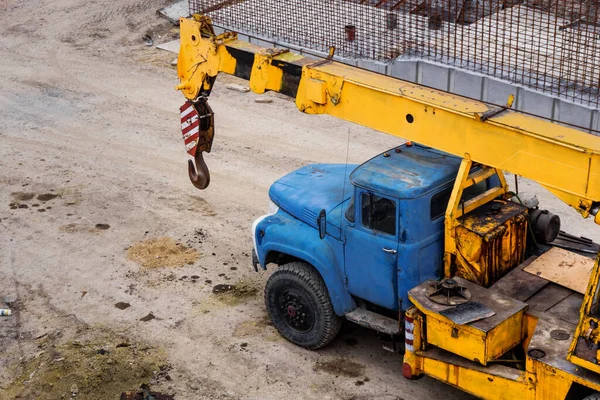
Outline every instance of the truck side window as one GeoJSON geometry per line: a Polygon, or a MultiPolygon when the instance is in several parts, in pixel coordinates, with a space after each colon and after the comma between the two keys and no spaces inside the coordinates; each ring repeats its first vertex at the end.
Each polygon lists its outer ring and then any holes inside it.
{"type": "Polygon", "coordinates": [[[452,186],[432,196],[431,200],[430,213],[431,220],[435,220],[441,217],[445,214],[453,188],[452,186]]]}
{"type": "Polygon", "coordinates": [[[361,198],[362,202],[362,222],[365,227],[391,235],[396,235],[396,203],[392,200],[378,196],[373,194],[363,193],[361,198]]]}

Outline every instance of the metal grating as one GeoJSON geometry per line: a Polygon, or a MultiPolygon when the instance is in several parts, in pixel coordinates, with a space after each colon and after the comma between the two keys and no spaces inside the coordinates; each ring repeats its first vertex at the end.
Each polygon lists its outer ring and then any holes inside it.
{"type": "Polygon", "coordinates": [[[600,104],[600,0],[317,0],[189,0],[191,13],[209,14],[217,25],[243,33],[253,35],[285,45],[300,46],[325,53],[331,45],[336,47],[336,55],[343,57],[387,61],[395,59],[425,59],[481,73],[548,93],[554,96],[595,108],[600,104]]]}

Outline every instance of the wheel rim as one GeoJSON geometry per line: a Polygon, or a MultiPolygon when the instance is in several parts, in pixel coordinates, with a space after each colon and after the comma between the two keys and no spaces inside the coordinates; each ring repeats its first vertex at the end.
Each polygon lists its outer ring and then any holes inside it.
{"type": "Polygon", "coordinates": [[[278,308],[286,324],[292,329],[298,332],[308,332],[313,328],[315,321],[313,312],[308,299],[304,294],[294,290],[288,290],[281,293],[278,297],[278,308]]]}

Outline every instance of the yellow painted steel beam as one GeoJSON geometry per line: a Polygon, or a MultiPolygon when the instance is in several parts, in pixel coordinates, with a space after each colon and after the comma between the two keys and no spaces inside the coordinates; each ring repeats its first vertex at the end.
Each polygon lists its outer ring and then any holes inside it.
{"type": "MultiPolygon", "coordinates": [[[[486,400],[498,400],[517,399],[522,400],[535,399],[535,390],[533,382],[526,379],[526,373],[521,373],[518,379],[509,379],[501,376],[497,376],[490,372],[472,368],[457,364],[450,364],[442,361],[427,357],[427,353],[425,352],[419,357],[420,367],[429,376],[486,400]]],[[[547,400],[551,398],[544,398],[547,400]]]]}
{"type": "Polygon", "coordinates": [[[444,257],[444,267],[445,277],[449,278],[453,276],[455,271],[451,268],[454,264],[453,256],[456,254],[456,228],[458,219],[457,215],[461,197],[470,173],[472,162],[467,156],[461,162],[459,169],[448,204],[445,216],[444,223],[445,238],[444,243],[445,250],[444,257]]]}
{"type": "Polygon", "coordinates": [[[209,18],[195,15],[193,19],[181,19],[181,48],[179,56],[178,71],[181,83],[178,87],[191,100],[209,93],[215,78],[220,71],[248,78],[252,90],[259,93],[269,90],[278,91],[295,97],[297,107],[305,113],[326,114],[432,147],[476,162],[531,179],[543,185],[586,217],[600,204],[600,138],[574,129],[510,110],[505,110],[489,118],[485,118],[494,108],[485,103],[328,60],[315,61],[290,52],[280,52],[238,41],[234,34],[211,35],[212,27],[209,18]],[[253,60],[249,77],[244,71],[248,54],[253,60]],[[301,71],[301,76],[296,77],[291,71],[301,71]]]}
{"type": "Polygon", "coordinates": [[[600,374],[600,355],[597,349],[600,342],[600,319],[599,315],[600,309],[600,254],[599,254],[593,267],[583,301],[580,310],[579,322],[572,340],[567,358],[570,362],[600,374]]]}
{"type": "Polygon", "coordinates": [[[496,174],[497,174],[496,169],[489,167],[485,167],[468,176],[470,177],[465,183],[465,188],[470,187],[479,183],[496,174]]]}

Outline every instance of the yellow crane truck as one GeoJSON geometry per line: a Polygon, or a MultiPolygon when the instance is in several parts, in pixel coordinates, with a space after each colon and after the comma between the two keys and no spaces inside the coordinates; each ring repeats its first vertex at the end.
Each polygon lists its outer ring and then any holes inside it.
{"type": "MultiPolygon", "coordinates": [[[[182,131],[187,150],[195,159],[189,161],[189,172],[193,185],[203,190],[211,180],[202,153],[210,151],[214,133],[214,117],[207,100],[220,71],[247,79],[253,92],[261,94],[269,89],[292,97],[300,111],[311,114],[326,114],[403,138],[457,157],[457,174],[446,195],[447,209],[440,214],[440,279],[419,281],[397,297],[410,300],[397,308],[395,319],[359,307],[360,301],[333,284],[316,266],[306,274],[324,284],[332,299],[322,300],[328,323],[324,336],[309,345],[302,341],[301,329],[311,330],[301,307],[283,303],[279,322],[276,310],[268,310],[281,333],[289,339],[308,348],[319,348],[334,336],[340,320],[332,312],[387,333],[404,333],[403,375],[411,380],[425,374],[484,399],[600,399],[600,267],[598,261],[556,247],[525,259],[526,231],[536,229],[526,206],[514,213],[514,193],[509,192],[504,171],[536,181],[581,214],[600,225],[600,137],[579,130],[511,110],[512,97],[505,106],[496,106],[334,62],[334,48],[326,59],[316,60],[283,49],[263,48],[237,39],[236,33],[215,34],[209,17],[197,15],[180,21],[181,45],[178,62],[179,86],[187,101],[181,109],[182,131]],[[491,178],[497,183],[466,197],[462,195],[491,178]],[[276,324],[286,320],[300,335],[289,335],[276,324]]],[[[262,248],[255,248],[255,266],[273,262],[283,265],[277,279],[306,268],[311,262],[279,252],[260,255],[262,248]]],[[[317,219],[308,221],[307,235],[323,238],[338,228],[326,220],[326,209],[319,214],[303,210],[317,219]]],[[[255,223],[255,240],[261,247],[278,222],[291,216],[272,214],[255,223]]],[[[401,147],[374,160],[380,165],[396,157],[411,157],[410,147],[401,147]]],[[[367,185],[376,168],[351,177],[356,185],[367,185]]],[[[384,204],[372,194],[365,198],[385,212],[391,202],[384,204]]],[[[312,170],[304,174],[322,177],[327,171],[312,170]]],[[[359,199],[341,199],[351,209],[359,199]]],[[[269,279],[267,291],[279,284],[269,279]]],[[[396,255],[396,250],[384,248],[385,253],[396,255]]],[[[388,179],[403,179],[400,173],[388,179]]]]}

